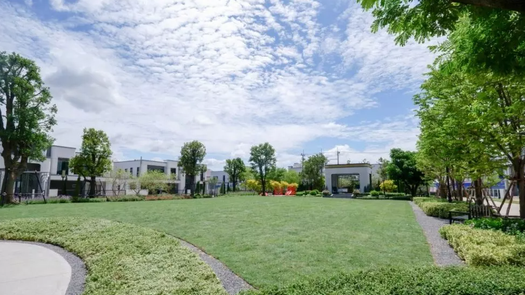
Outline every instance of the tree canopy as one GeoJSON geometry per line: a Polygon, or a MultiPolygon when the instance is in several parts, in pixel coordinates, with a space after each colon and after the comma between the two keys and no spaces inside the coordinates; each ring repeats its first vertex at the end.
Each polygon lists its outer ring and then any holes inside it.
{"type": "Polygon", "coordinates": [[[233,187],[233,191],[236,191],[237,185],[246,169],[244,162],[241,158],[237,158],[233,159],[227,159],[226,161],[226,165],[224,166],[224,170],[229,176],[231,183],[232,181],[233,187]]]}
{"type": "Polygon", "coordinates": [[[298,172],[294,170],[287,170],[284,174],[283,180],[288,183],[294,183],[298,184],[301,183],[301,178],[298,172]]]}
{"type": "Polygon", "coordinates": [[[386,28],[388,32],[396,36],[395,40],[397,44],[404,45],[412,38],[418,42],[424,42],[433,37],[446,36],[451,37],[456,31],[468,30],[467,34],[461,33],[463,45],[461,52],[461,63],[472,72],[482,69],[491,70],[499,74],[505,74],[510,73],[521,74],[525,73],[525,6],[525,1],[513,0],[412,0],[402,1],[358,0],[366,10],[372,9],[375,20],[371,29],[375,32],[382,28],[386,28]]]}
{"type": "Polygon", "coordinates": [[[301,172],[302,177],[308,185],[309,185],[310,189],[314,189],[323,190],[325,185],[324,177],[323,174],[323,170],[324,166],[328,163],[328,160],[324,154],[320,153],[315,155],[310,156],[306,161],[304,161],[302,173],[301,172]]]}
{"type": "Polygon", "coordinates": [[[423,172],[418,169],[416,165],[416,152],[408,151],[404,151],[400,149],[391,149],[390,154],[391,161],[387,168],[388,174],[391,179],[400,183],[403,183],[413,197],[417,194],[417,190],[421,185],[425,184],[425,180],[423,172]]]}
{"type": "Polygon", "coordinates": [[[276,163],[275,149],[268,143],[264,143],[256,146],[251,146],[250,161],[252,167],[252,171],[257,175],[254,176],[258,179],[261,186],[262,193],[265,194],[267,187],[267,177],[269,172],[275,169],[276,163]]]}
{"type": "Polygon", "coordinates": [[[44,84],[40,76],[40,70],[34,62],[14,53],[9,55],[4,52],[0,52],[0,139],[2,146],[2,155],[7,175],[5,189],[7,196],[7,202],[11,202],[14,189],[14,181],[26,168],[29,160],[41,161],[45,159],[44,151],[52,145],[53,139],[49,134],[56,123],[55,116],[57,110],[56,106],[51,104],[52,97],[49,90],[44,84]]]}
{"type": "Polygon", "coordinates": [[[82,143],[80,153],[78,154],[70,160],[70,165],[74,173],[80,175],[86,180],[90,182],[90,187],[89,196],[95,196],[96,192],[96,177],[101,176],[112,169],[111,155],[112,157],[111,145],[108,137],[104,131],[91,128],[85,128],[82,138],[82,143]]]}
{"type": "Polygon", "coordinates": [[[195,177],[201,173],[206,166],[202,163],[206,154],[206,147],[200,142],[198,141],[186,142],[181,149],[181,154],[178,165],[182,168],[184,172],[190,180],[190,187],[191,195],[193,196],[195,189],[195,177]]]}

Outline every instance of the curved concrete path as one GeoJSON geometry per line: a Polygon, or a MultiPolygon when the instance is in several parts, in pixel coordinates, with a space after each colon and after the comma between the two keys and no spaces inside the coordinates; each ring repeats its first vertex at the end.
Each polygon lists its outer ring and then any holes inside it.
{"type": "Polygon", "coordinates": [[[62,295],[66,294],[71,278],[72,273],[70,264],[60,255],[54,251],[39,245],[15,242],[10,242],[0,241],[0,294],[19,295],[62,295]]]}

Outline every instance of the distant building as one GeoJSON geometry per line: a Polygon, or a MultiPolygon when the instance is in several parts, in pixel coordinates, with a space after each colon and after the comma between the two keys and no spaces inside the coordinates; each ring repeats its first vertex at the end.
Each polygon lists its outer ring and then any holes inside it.
{"type": "Polygon", "coordinates": [[[292,166],[288,166],[288,170],[291,171],[293,171],[291,170],[298,172],[296,173],[301,173],[302,171],[302,164],[298,163],[294,163],[292,166]]]}

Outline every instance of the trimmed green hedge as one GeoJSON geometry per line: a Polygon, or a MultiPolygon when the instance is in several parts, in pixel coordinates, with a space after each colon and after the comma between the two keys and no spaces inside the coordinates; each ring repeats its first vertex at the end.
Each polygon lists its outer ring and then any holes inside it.
{"type": "Polygon", "coordinates": [[[133,225],[106,220],[78,218],[45,218],[41,219],[18,219],[0,222],[0,239],[13,240],[35,241],[58,245],[73,253],[77,254],[86,264],[88,271],[85,288],[84,295],[164,294],[182,294],[186,295],[195,294],[226,294],[219,281],[209,266],[204,263],[199,257],[188,249],[180,245],[178,240],[161,232],[133,225]]]}
{"type": "Polygon", "coordinates": [[[525,269],[516,267],[467,268],[463,267],[451,267],[445,268],[428,267],[424,268],[397,269],[398,268],[363,271],[339,275],[331,278],[319,278],[282,287],[276,287],[259,290],[247,291],[241,294],[248,295],[348,295],[374,295],[379,294],[430,295],[515,295],[524,294],[525,286],[525,269]]]}
{"type": "MultiPolygon", "coordinates": [[[[468,212],[468,204],[463,202],[457,202],[449,203],[444,200],[435,198],[423,197],[416,197],[412,199],[424,212],[426,215],[443,218],[449,218],[449,212],[451,211],[468,212]]],[[[465,213],[461,213],[455,214],[453,213],[453,215],[460,215],[465,213]]]]}
{"type": "Polygon", "coordinates": [[[500,231],[477,229],[472,228],[467,225],[454,224],[454,225],[445,226],[440,229],[441,236],[448,240],[449,244],[454,248],[457,253],[468,265],[473,266],[508,265],[525,266],[525,243],[520,241],[514,236],[506,234],[500,231]]]}

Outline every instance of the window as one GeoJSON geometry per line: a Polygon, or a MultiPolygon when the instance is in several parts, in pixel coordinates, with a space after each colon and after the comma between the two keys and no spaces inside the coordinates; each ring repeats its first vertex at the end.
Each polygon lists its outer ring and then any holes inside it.
{"type": "Polygon", "coordinates": [[[133,175],[133,168],[130,168],[130,174],[133,175]]]}
{"type": "Polygon", "coordinates": [[[127,174],[128,170],[126,167],[124,170],[127,174]]]}
{"type": "Polygon", "coordinates": [[[65,158],[58,158],[57,169],[57,173],[58,175],[62,175],[62,170],[67,176],[69,173],[69,159],[65,158]]]}
{"type": "Polygon", "coordinates": [[[140,175],[140,167],[137,167],[136,172],[136,176],[139,177],[140,175]]]}
{"type": "Polygon", "coordinates": [[[148,165],[147,167],[147,171],[158,171],[164,173],[165,173],[165,167],[161,166],[148,165]]]}
{"type": "Polygon", "coordinates": [[[176,175],[176,168],[171,168],[170,171],[171,176],[172,175],[176,175]]]}

